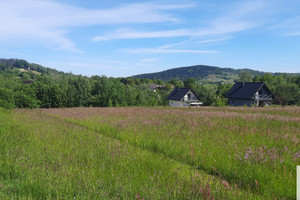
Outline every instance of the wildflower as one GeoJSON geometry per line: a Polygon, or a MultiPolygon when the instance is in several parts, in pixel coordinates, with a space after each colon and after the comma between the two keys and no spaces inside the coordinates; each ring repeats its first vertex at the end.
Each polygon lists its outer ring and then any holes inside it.
{"type": "Polygon", "coordinates": [[[293,156],[293,161],[296,161],[299,157],[300,159],[300,151],[296,152],[293,156]]]}

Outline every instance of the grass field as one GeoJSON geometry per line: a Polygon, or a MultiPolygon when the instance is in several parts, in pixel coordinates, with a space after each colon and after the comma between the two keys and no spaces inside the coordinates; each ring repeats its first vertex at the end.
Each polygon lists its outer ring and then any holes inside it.
{"type": "Polygon", "coordinates": [[[134,108],[79,108],[57,109],[26,109],[6,110],[0,109],[0,199],[296,199],[296,165],[300,165],[300,108],[217,108],[211,107],[191,108],[166,108],[162,107],[134,108]]]}

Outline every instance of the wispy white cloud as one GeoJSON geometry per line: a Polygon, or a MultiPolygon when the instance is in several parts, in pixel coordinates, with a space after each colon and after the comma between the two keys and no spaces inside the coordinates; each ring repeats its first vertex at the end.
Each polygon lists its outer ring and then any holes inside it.
{"type": "Polygon", "coordinates": [[[152,63],[156,62],[160,60],[159,58],[145,58],[139,61],[142,63],[152,63]]]}
{"type": "Polygon", "coordinates": [[[199,41],[191,39],[183,41],[177,43],[167,44],[158,47],[150,48],[144,48],[130,49],[126,49],[120,50],[127,53],[153,54],[157,54],[164,53],[164,54],[169,53],[184,53],[201,54],[205,54],[218,53],[218,51],[214,50],[206,50],[198,49],[202,46],[213,43],[221,41],[228,39],[229,38],[216,38],[214,39],[199,41]]]}
{"type": "Polygon", "coordinates": [[[0,6],[1,10],[0,15],[0,21],[1,27],[0,36],[0,40],[15,39],[23,39],[35,41],[39,43],[46,43],[54,45],[54,48],[77,52],[82,52],[81,50],[77,49],[75,43],[67,37],[68,30],[72,27],[78,27],[96,25],[100,25],[146,23],[156,23],[165,22],[178,23],[182,20],[166,12],[168,10],[181,9],[191,7],[191,4],[165,5],[158,5],[147,3],[133,4],[129,4],[108,9],[89,9],[70,5],[51,0],[11,0],[9,1],[1,1],[0,6]]]}
{"type": "Polygon", "coordinates": [[[232,38],[233,37],[225,36],[224,37],[216,38],[201,40],[195,43],[198,44],[203,44],[201,45],[210,44],[214,44],[218,43],[223,42],[232,38]]]}
{"type": "Polygon", "coordinates": [[[233,33],[246,30],[252,28],[256,27],[256,25],[248,23],[240,22],[235,22],[227,23],[220,20],[213,23],[212,27],[205,29],[180,29],[161,31],[138,31],[126,29],[120,29],[112,33],[107,34],[102,36],[97,36],[92,39],[92,41],[110,40],[117,39],[136,39],[157,38],[180,37],[196,37],[213,36],[226,34],[233,33]]]}
{"type": "Polygon", "coordinates": [[[300,16],[297,16],[293,17],[284,21],[278,23],[274,25],[269,27],[269,29],[274,31],[275,30],[281,32],[283,36],[299,36],[300,34],[300,16]]]}
{"type": "Polygon", "coordinates": [[[268,9],[265,9],[265,11],[268,15],[265,16],[265,18],[268,18],[270,23],[263,27],[266,31],[270,31],[284,37],[289,36],[297,36],[300,31],[300,1],[288,0],[283,1],[279,0],[276,0],[268,2],[268,9]]]}
{"type": "Polygon", "coordinates": [[[293,33],[284,34],[287,36],[300,36],[300,32],[291,32],[293,33]]]}
{"type": "Polygon", "coordinates": [[[92,41],[110,40],[117,39],[136,39],[155,38],[176,37],[185,36],[190,36],[196,34],[186,29],[169,30],[165,31],[138,31],[126,29],[119,29],[112,33],[109,33],[105,35],[101,36],[97,36],[92,39],[92,41]]]}
{"type": "Polygon", "coordinates": [[[246,2],[231,5],[230,9],[224,9],[222,14],[219,16],[210,18],[206,22],[206,26],[204,26],[192,29],[191,28],[181,29],[164,30],[158,31],[142,31],[126,29],[118,29],[118,30],[94,37],[92,41],[110,40],[121,39],[134,39],[157,38],[180,37],[203,37],[221,35],[229,34],[243,31],[251,29],[260,26],[265,22],[262,20],[257,20],[258,16],[268,5],[262,1],[244,1],[246,2]]]}
{"type": "Polygon", "coordinates": [[[115,31],[115,32],[100,36],[97,36],[92,39],[92,41],[99,41],[119,39],[135,39],[158,38],[181,37],[196,37],[213,36],[226,34],[233,33],[246,30],[252,28],[256,27],[256,25],[248,23],[238,22],[232,23],[226,23],[222,21],[217,21],[219,22],[215,22],[211,28],[203,29],[180,29],[161,31],[138,31],[126,29],[120,29],[115,31]]]}
{"type": "Polygon", "coordinates": [[[169,53],[194,53],[199,54],[218,53],[218,51],[204,50],[200,50],[182,49],[172,49],[154,48],[143,48],[139,49],[128,49],[122,50],[129,53],[141,53],[152,54],[169,53]]]}
{"type": "Polygon", "coordinates": [[[167,44],[160,47],[158,48],[163,49],[169,49],[174,47],[178,47],[176,48],[180,47],[183,48],[181,47],[186,47],[186,44],[188,44],[192,42],[192,40],[190,39],[188,40],[182,41],[177,43],[167,44]]]}
{"type": "Polygon", "coordinates": [[[123,39],[167,38],[181,37],[187,39],[176,43],[163,45],[159,47],[147,48],[127,49],[122,51],[130,53],[146,53],[150,54],[169,53],[196,53],[200,54],[207,53],[218,53],[218,51],[212,50],[202,50],[200,46],[205,46],[223,42],[232,38],[231,34],[248,30],[260,26],[266,22],[263,20],[257,20],[262,11],[268,6],[264,1],[244,1],[243,3],[229,4],[232,7],[224,8],[220,15],[207,20],[202,27],[185,29],[180,29],[157,31],[140,31],[127,29],[123,29],[94,38],[93,41],[123,39]]]}

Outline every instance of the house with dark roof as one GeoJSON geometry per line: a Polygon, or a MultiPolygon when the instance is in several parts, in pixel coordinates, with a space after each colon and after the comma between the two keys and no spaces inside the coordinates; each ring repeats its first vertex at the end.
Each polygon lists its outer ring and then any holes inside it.
{"type": "Polygon", "coordinates": [[[273,94],[270,90],[264,83],[260,82],[236,82],[233,86],[225,95],[226,98],[228,98],[230,107],[231,106],[266,106],[271,105],[272,101],[273,94]]]}
{"type": "Polygon", "coordinates": [[[199,102],[199,98],[194,91],[190,88],[182,88],[176,87],[169,95],[167,98],[167,99],[169,102],[169,106],[185,106],[203,104],[199,102]]]}

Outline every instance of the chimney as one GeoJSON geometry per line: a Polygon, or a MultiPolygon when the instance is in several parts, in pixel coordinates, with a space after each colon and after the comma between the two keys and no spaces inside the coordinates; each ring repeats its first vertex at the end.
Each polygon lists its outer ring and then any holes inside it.
{"type": "Polygon", "coordinates": [[[242,85],[243,88],[245,84],[245,83],[243,80],[242,85]]]}

